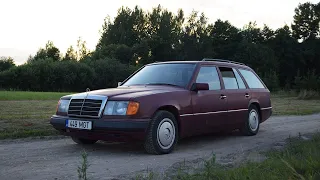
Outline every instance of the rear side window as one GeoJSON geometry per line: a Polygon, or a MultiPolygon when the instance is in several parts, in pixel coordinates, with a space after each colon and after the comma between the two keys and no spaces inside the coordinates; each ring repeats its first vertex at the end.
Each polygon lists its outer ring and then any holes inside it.
{"type": "Polygon", "coordinates": [[[240,72],[244,78],[247,83],[250,89],[251,88],[265,88],[264,86],[258,78],[252,71],[241,69],[239,69],[240,72]]]}
{"type": "Polygon", "coordinates": [[[209,67],[203,66],[205,67],[201,67],[196,80],[197,83],[208,83],[209,85],[209,90],[219,90],[221,89],[219,77],[216,67],[207,66],[209,67]]]}
{"type": "Polygon", "coordinates": [[[236,77],[235,76],[232,68],[229,68],[221,67],[219,68],[221,73],[225,88],[226,89],[239,89],[236,77]]]}

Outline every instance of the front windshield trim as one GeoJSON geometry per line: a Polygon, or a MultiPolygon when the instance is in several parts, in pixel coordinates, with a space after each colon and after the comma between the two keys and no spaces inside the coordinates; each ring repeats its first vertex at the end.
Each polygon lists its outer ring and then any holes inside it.
{"type": "Polygon", "coordinates": [[[126,79],[122,82],[120,86],[141,86],[162,84],[165,85],[169,85],[178,87],[186,89],[187,88],[189,84],[192,79],[194,72],[196,68],[197,63],[193,62],[185,62],[181,63],[177,62],[178,63],[170,62],[164,62],[162,63],[148,64],[143,66],[133,73],[126,79]],[[192,68],[191,73],[184,85],[180,85],[167,83],[143,83],[131,84],[127,85],[125,84],[129,81],[137,74],[147,67],[152,66],[158,66],[160,65],[193,65],[192,68]]]}

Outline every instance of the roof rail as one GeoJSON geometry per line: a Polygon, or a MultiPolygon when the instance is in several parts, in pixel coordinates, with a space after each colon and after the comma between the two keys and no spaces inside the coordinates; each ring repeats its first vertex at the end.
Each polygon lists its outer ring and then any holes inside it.
{"type": "Polygon", "coordinates": [[[218,59],[205,58],[201,60],[204,61],[212,61],[223,62],[232,63],[236,64],[245,65],[244,63],[233,61],[228,60],[218,59]]]}

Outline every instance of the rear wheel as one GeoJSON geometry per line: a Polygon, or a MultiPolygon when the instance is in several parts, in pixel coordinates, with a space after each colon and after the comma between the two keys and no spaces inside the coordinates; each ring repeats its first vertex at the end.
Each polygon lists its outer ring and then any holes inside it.
{"type": "Polygon", "coordinates": [[[258,109],[255,105],[252,105],[249,107],[247,120],[245,122],[244,126],[241,131],[245,135],[252,136],[257,134],[259,130],[260,120],[260,115],[258,109]]]}
{"type": "Polygon", "coordinates": [[[98,140],[85,139],[83,138],[72,137],[72,139],[75,143],[80,144],[93,144],[97,142],[98,140]]]}
{"type": "Polygon", "coordinates": [[[172,152],[177,142],[178,136],[178,132],[177,123],[175,118],[173,114],[167,111],[158,111],[152,119],[149,126],[144,146],[147,153],[154,154],[166,154],[172,152]]]}

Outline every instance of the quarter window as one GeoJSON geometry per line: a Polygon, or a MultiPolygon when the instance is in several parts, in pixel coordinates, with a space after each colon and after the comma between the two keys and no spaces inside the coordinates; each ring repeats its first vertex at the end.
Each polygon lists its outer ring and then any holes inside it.
{"type": "Polygon", "coordinates": [[[209,85],[209,90],[217,90],[221,89],[219,77],[216,67],[211,67],[207,66],[209,67],[201,67],[196,80],[197,83],[208,83],[209,85]]]}
{"type": "Polygon", "coordinates": [[[237,81],[233,71],[231,68],[220,67],[220,69],[219,67],[222,77],[225,87],[225,89],[239,89],[237,81]]]}
{"type": "Polygon", "coordinates": [[[240,72],[244,78],[247,83],[250,89],[251,88],[265,88],[264,86],[258,78],[252,71],[241,69],[239,69],[240,72]]]}

